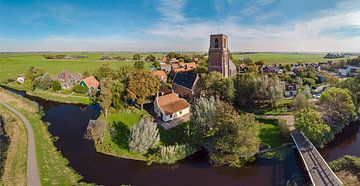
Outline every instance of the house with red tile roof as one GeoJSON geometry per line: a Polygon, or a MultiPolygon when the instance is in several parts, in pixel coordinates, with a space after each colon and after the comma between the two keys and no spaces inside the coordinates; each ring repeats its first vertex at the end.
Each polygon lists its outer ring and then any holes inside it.
{"type": "Polygon", "coordinates": [[[81,80],[80,83],[81,86],[87,86],[85,87],[89,88],[89,90],[98,90],[99,88],[100,83],[99,82],[94,76],[88,76],[90,77],[86,77],[86,78],[81,80]]]}
{"type": "Polygon", "coordinates": [[[172,66],[169,64],[161,64],[160,66],[162,71],[170,72],[172,70],[172,66]]]}
{"type": "Polygon", "coordinates": [[[197,68],[197,64],[195,62],[191,62],[189,63],[185,63],[186,67],[185,66],[186,70],[187,71],[192,71],[196,69],[197,68]]]}
{"type": "Polygon", "coordinates": [[[166,82],[167,80],[167,75],[164,71],[160,70],[154,70],[156,71],[152,71],[151,74],[157,78],[162,82],[166,82]]]}
{"type": "Polygon", "coordinates": [[[186,115],[190,113],[190,105],[185,99],[181,98],[175,93],[171,93],[163,96],[159,96],[155,99],[154,104],[154,110],[157,116],[161,118],[164,122],[168,122],[186,115]]]}

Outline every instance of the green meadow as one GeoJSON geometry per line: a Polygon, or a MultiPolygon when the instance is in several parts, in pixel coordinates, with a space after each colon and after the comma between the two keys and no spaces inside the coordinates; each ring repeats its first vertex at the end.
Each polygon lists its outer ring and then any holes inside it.
{"type": "Polygon", "coordinates": [[[233,56],[234,57],[241,60],[248,58],[252,59],[254,62],[262,60],[263,61],[267,64],[286,64],[307,63],[316,63],[329,61],[336,61],[341,60],[347,58],[331,59],[326,59],[322,58],[326,55],[325,53],[321,54],[315,54],[295,53],[260,53],[244,54],[240,54],[234,53],[233,56]]]}
{"type": "MultiPolygon", "coordinates": [[[[113,56],[119,56],[128,58],[132,58],[133,53],[102,53],[55,53],[58,54],[62,54],[78,56],[83,55],[89,57],[82,59],[45,59],[42,53],[22,53],[0,54],[0,81],[9,78],[14,78],[26,72],[31,66],[38,67],[42,67],[46,69],[50,74],[55,75],[60,72],[66,69],[76,73],[79,72],[81,73],[87,70],[89,71],[93,71],[103,64],[108,63],[114,68],[118,68],[124,65],[131,65],[135,63],[132,59],[124,60],[100,60],[102,55],[113,56]]],[[[151,68],[152,63],[145,63],[147,68],[151,68]]],[[[156,53],[155,56],[160,56],[165,55],[160,53],[156,53]]],[[[140,55],[144,56],[150,55],[148,53],[140,55]]],[[[51,53],[45,53],[47,55],[51,53]]]]}

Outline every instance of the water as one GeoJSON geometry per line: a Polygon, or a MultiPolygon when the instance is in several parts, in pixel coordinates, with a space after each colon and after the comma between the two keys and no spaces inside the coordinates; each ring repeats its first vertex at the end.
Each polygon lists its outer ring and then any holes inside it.
{"type": "MultiPolygon", "coordinates": [[[[199,152],[192,156],[174,165],[164,165],[154,164],[149,166],[144,162],[117,158],[96,152],[93,143],[83,138],[89,119],[96,119],[100,114],[100,109],[98,105],[85,106],[64,104],[41,100],[36,98],[36,100],[44,109],[43,121],[51,123],[49,127],[49,132],[54,136],[60,137],[54,144],[62,154],[65,157],[70,161],[70,166],[85,178],[81,181],[92,182],[97,184],[112,185],[128,184],[137,185],[241,185],[284,185],[288,179],[299,179],[301,172],[298,167],[298,158],[295,150],[289,148],[289,153],[286,154],[282,160],[261,158],[254,162],[249,164],[243,168],[211,167],[208,162],[207,154],[204,152],[199,152]]],[[[351,127],[347,127],[344,134],[337,136],[335,141],[326,148],[321,151],[327,161],[332,160],[347,154],[356,155],[360,156],[360,133],[358,124],[351,127]]],[[[27,97],[34,100],[32,97],[26,96],[27,97]]]]}

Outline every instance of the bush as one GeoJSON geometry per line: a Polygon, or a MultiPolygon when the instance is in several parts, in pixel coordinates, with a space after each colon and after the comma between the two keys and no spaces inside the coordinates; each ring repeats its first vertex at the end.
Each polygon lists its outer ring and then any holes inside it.
{"type": "Polygon", "coordinates": [[[89,123],[88,128],[85,134],[85,138],[93,141],[96,142],[98,141],[103,142],[103,136],[107,128],[107,122],[103,120],[90,120],[89,123]]]}
{"type": "Polygon", "coordinates": [[[287,121],[284,119],[280,118],[279,120],[278,118],[278,125],[283,136],[287,138],[291,137],[290,136],[290,131],[291,133],[289,126],[287,125],[287,121]]]}
{"type": "Polygon", "coordinates": [[[33,83],[35,87],[41,89],[46,90],[50,88],[52,84],[52,79],[49,73],[46,73],[34,79],[33,83]]]}
{"type": "Polygon", "coordinates": [[[160,142],[160,138],[159,131],[157,127],[157,124],[149,120],[146,120],[142,119],[139,123],[132,127],[130,131],[129,144],[129,150],[132,152],[138,152],[144,154],[151,148],[153,148],[160,142]]]}
{"type": "Polygon", "coordinates": [[[73,90],[75,90],[73,91],[77,93],[86,94],[88,92],[88,88],[86,86],[82,86],[78,84],[78,85],[75,86],[73,90]]]}
{"type": "Polygon", "coordinates": [[[58,81],[56,80],[52,82],[52,86],[51,86],[54,91],[58,91],[61,90],[61,83],[58,81]]]}
{"type": "Polygon", "coordinates": [[[158,150],[157,154],[156,155],[155,161],[159,163],[164,163],[171,164],[176,162],[177,161],[185,158],[194,152],[194,148],[193,148],[187,144],[180,144],[182,145],[174,144],[176,145],[165,146],[161,146],[158,150]]]}

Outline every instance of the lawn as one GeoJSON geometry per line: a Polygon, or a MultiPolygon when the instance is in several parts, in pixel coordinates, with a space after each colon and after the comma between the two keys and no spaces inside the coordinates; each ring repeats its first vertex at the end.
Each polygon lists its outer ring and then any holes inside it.
{"type": "Polygon", "coordinates": [[[327,54],[311,54],[291,53],[264,53],[244,54],[238,54],[234,53],[233,56],[238,59],[243,60],[241,59],[249,58],[253,60],[254,62],[262,60],[267,64],[295,64],[299,62],[305,63],[306,62],[310,63],[315,62],[315,63],[327,61],[337,61],[342,59],[326,59],[322,58],[327,54]]]}
{"type": "MultiPolygon", "coordinates": [[[[138,153],[134,153],[129,151],[128,144],[128,140],[130,133],[130,128],[136,124],[142,117],[148,117],[149,115],[144,109],[144,111],[134,108],[132,110],[128,109],[124,111],[119,111],[112,113],[106,118],[103,115],[99,118],[108,121],[108,130],[105,132],[102,143],[96,141],[96,147],[97,151],[107,154],[113,155],[119,157],[146,161],[147,159],[146,157],[138,153]]],[[[186,130],[189,123],[186,123],[165,131],[162,127],[159,127],[160,138],[160,142],[162,145],[166,145],[183,144],[186,139],[186,130]]]]}
{"type": "Polygon", "coordinates": [[[16,109],[24,115],[28,119],[31,124],[34,133],[38,165],[40,175],[41,185],[78,185],[81,183],[78,183],[82,177],[74,171],[74,170],[67,166],[69,162],[66,158],[63,157],[53,144],[53,140],[51,134],[48,132],[47,127],[41,120],[41,116],[38,111],[38,107],[36,103],[26,99],[14,94],[12,94],[0,88],[0,98],[5,102],[16,109]]]}
{"type": "MultiPolygon", "coordinates": [[[[134,64],[134,61],[130,59],[125,61],[109,60],[99,60],[103,53],[63,53],[69,55],[84,55],[89,56],[89,58],[81,59],[61,59],[57,60],[51,59],[45,59],[41,53],[12,53],[10,54],[0,54],[0,81],[5,80],[8,78],[15,78],[21,74],[24,74],[31,66],[38,67],[42,67],[46,69],[51,75],[55,75],[66,69],[71,71],[75,73],[82,73],[87,70],[89,71],[93,71],[103,64],[108,63],[116,69],[121,66],[126,65],[130,65],[134,64]]],[[[114,56],[114,55],[126,57],[130,57],[134,54],[130,53],[107,53],[104,55],[114,56]]],[[[152,63],[146,63],[146,68],[151,69],[152,63]]],[[[163,54],[157,53],[156,55],[159,56],[163,54]]]]}
{"type": "Polygon", "coordinates": [[[259,118],[257,119],[259,122],[260,132],[259,136],[262,144],[263,143],[269,145],[271,148],[278,147],[285,143],[287,141],[285,137],[284,138],[280,130],[280,129],[277,124],[278,121],[275,119],[267,119],[259,118]]]}
{"type": "Polygon", "coordinates": [[[77,95],[71,94],[73,95],[67,94],[65,94],[48,91],[39,90],[35,90],[33,91],[27,91],[27,95],[28,94],[32,96],[39,97],[43,99],[48,100],[64,103],[82,104],[87,105],[92,104],[93,102],[90,97],[89,97],[85,95],[77,95]]]}

